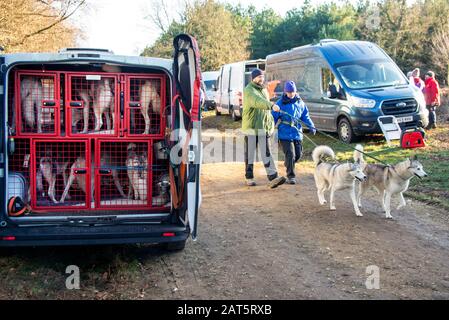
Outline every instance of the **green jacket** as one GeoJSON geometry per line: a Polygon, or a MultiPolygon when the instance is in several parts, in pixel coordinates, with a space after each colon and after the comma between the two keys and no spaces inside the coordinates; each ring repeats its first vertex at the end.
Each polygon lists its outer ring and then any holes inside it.
{"type": "Polygon", "coordinates": [[[267,90],[251,81],[245,88],[243,94],[242,128],[242,131],[246,134],[261,134],[260,130],[261,130],[270,135],[274,132],[274,121],[271,112],[272,104],[269,99],[269,95],[267,90]]]}

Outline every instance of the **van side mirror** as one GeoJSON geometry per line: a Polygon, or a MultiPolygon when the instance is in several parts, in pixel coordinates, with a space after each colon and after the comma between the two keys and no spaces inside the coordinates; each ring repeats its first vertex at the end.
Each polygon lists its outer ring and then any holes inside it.
{"type": "Polygon", "coordinates": [[[333,84],[329,84],[327,94],[328,98],[332,99],[336,99],[338,96],[338,92],[336,86],[333,84]]]}

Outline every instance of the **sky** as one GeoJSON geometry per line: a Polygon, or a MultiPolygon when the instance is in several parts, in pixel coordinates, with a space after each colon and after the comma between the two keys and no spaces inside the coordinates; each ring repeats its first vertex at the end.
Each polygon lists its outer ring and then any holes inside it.
{"type": "MultiPolygon", "coordinates": [[[[72,19],[72,23],[76,23],[84,32],[84,38],[78,40],[78,47],[85,47],[111,49],[115,54],[132,55],[139,55],[145,47],[151,44],[157,39],[160,34],[160,30],[152,23],[151,19],[148,18],[151,12],[154,0],[88,0],[88,8],[76,14],[72,19]]],[[[257,9],[272,8],[282,16],[290,9],[301,6],[304,0],[249,0],[245,1],[233,0],[222,0],[220,2],[224,2],[236,5],[240,3],[244,6],[254,5],[257,9]]],[[[170,8],[170,14],[176,15],[181,6],[182,0],[166,0],[170,8]]],[[[326,2],[326,0],[316,0],[315,2],[319,3],[326,2]]]]}

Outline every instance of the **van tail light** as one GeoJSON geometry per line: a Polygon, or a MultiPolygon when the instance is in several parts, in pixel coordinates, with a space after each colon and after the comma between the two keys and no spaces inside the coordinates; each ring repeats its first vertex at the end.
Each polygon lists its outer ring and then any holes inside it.
{"type": "Polygon", "coordinates": [[[175,233],[171,232],[167,232],[163,233],[163,236],[166,237],[171,237],[175,236],[175,233]]]}
{"type": "Polygon", "coordinates": [[[15,241],[16,239],[16,237],[14,236],[6,236],[2,237],[2,240],[5,241],[15,241]]]}

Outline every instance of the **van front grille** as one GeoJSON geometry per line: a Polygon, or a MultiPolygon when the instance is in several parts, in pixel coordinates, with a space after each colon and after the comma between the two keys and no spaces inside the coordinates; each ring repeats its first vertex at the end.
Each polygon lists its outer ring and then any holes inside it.
{"type": "Polygon", "coordinates": [[[384,101],[382,104],[382,111],[384,115],[394,115],[392,116],[404,115],[414,113],[417,111],[418,105],[417,101],[412,98],[408,98],[410,99],[400,99],[384,101]]]}

